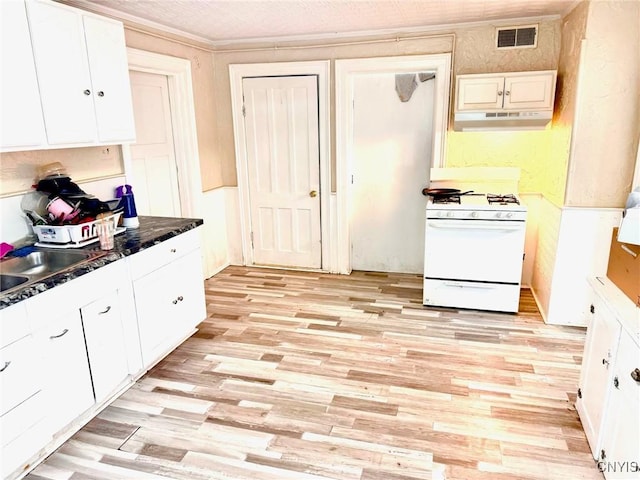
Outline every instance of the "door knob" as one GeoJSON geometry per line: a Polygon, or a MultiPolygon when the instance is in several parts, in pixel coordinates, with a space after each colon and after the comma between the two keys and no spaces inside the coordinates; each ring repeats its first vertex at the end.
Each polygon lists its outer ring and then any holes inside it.
{"type": "Polygon", "coordinates": [[[313,190],[309,192],[309,196],[312,197],[312,198],[317,196],[317,191],[315,190],[313,190]]]}

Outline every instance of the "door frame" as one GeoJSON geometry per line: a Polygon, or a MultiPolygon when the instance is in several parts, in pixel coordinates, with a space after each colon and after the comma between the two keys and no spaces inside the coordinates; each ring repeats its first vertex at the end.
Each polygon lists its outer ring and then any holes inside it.
{"type": "Polygon", "coordinates": [[[451,78],[451,53],[442,54],[335,60],[335,83],[336,173],[336,195],[337,265],[339,273],[347,274],[351,273],[351,227],[350,222],[351,214],[352,172],[354,79],[356,75],[390,73],[394,74],[411,73],[421,71],[436,71],[435,77],[432,160],[431,167],[441,167],[445,165],[446,137],[449,120],[449,106],[451,78]]]}
{"type": "Polygon", "coordinates": [[[329,235],[330,227],[330,205],[331,187],[329,95],[330,69],[330,61],[312,61],[308,62],[289,62],[254,64],[230,64],[229,69],[236,164],[238,187],[243,264],[252,266],[254,262],[250,236],[251,226],[250,221],[249,184],[245,127],[242,113],[243,103],[242,79],[246,77],[313,75],[318,76],[318,122],[320,190],[321,266],[322,271],[328,270],[331,263],[330,253],[332,240],[329,235]]]}
{"type": "MultiPolygon", "coordinates": [[[[168,76],[168,90],[171,107],[171,116],[177,172],[181,213],[182,217],[202,218],[202,187],[195,115],[194,101],[191,71],[191,64],[189,60],[127,47],[129,70],[168,76]]],[[[132,156],[130,147],[126,144],[122,146],[125,175],[128,182],[133,182],[132,156]]]]}

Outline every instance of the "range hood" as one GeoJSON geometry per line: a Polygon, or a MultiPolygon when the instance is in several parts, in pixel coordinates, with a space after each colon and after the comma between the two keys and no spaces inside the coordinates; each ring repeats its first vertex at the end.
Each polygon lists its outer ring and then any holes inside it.
{"type": "Polygon", "coordinates": [[[537,111],[467,112],[456,112],[454,115],[454,131],[487,131],[510,130],[543,130],[552,118],[553,110],[539,110],[537,111]]]}

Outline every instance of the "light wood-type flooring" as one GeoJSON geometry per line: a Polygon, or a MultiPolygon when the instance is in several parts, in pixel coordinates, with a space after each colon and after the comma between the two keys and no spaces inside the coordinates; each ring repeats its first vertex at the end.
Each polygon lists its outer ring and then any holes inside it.
{"type": "Polygon", "coordinates": [[[28,480],[53,479],[94,480],[98,479],[279,480],[424,480],[433,479],[541,480],[602,479],[591,456],[574,404],[585,334],[583,329],[545,325],[528,290],[523,290],[519,315],[423,308],[421,276],[356,272],[349,276],[238,267],[230,267],[205,282],[208,316],[197,332],[83,428],[28,476],[28,480]]]}

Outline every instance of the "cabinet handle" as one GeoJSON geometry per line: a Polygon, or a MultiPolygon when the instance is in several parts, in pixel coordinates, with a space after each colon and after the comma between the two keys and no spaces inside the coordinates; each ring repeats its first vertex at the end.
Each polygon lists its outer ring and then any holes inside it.
{"type": "Polygon", "coordinates": [[[595,312],[595,308],[593,304],[591,304],[590,307],[590,313],[594,314],[593,313],[595,312]]]}
{"type": "Polygon", "coordinates": [[[171,253],[176,253],[177,251],[177,249],[173,248],[171,249],[170,250],[171,253]]]}
{"type": "Polygon", "coordinates": [[[635,368],[631,373],[631,377],[635,382],[639,382],[640,384],[640,368],[635,368]]]}
{"type": "Polygon", "coordinates": [[[5,361],[3,366],[0,369],[0,373],[5,371],[9,366],[11,363],[11,361],[5,361]]]}
{"type": "Polygon", "coordinates": [[[57,335],[53,335],[48,338],[52,339],[55,339],[60,338],[65,335],[69,332],[69,330],[65,328],[61,333],[57,335]]]}
{"type": "Polygon", "coordinates": [[[505,91],[505,95],[508,96],[510,95],[510,91],[505,91]]]}
{"type": "Polygon", "coordinates": [[[619,380],[617,376],[615,378],[614,376],[613,384],[615,388],[619,388],[619,380]]]}
{"type": "Polygon", "coordinates": [[[96,94],[100,97],[104,97],[104,92],[102,91],[100,91],[96,94]]]}
{"type": "Polygon", "coordinates": [[[83,93],[87,96],[91,94],[91,91],[89,89],[85,89],[83,93]]]}
{"type": "Polygon", "coordinates": [[[99,312],[99,315],[105,314],[109,312],[111,308],[111,306],[107,306],[105,310],[101,312],[99,312]]]}
{"type": "Polygon", "coordinates": [[[609,361],[603,358],[602,360],[602,364],[607,366],[608,369],[609,361]]]}
{"type": "Polygon", "coordinates": [[[498,96],[502,96],[503,95],[503,91],[498,91],[497,94],[498,96]]]}
{"type": "Polygon", "coordinates": [[[184,299],[184,297],[182,296],[178,296],[177,298],[172,301],[172,302],[174,305],[178,303],[179,301],[183,301],[184,299]]]}

